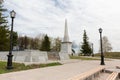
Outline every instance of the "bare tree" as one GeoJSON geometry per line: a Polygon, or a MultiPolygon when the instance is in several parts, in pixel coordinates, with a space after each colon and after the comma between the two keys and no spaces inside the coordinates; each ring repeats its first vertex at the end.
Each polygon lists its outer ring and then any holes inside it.
{"type": "Polygon", "coordinates": [[[58,51],[59,53],[61,46],[61,38],[57,37],[58,38],[51,38],[52,45],[51,46],[51,50],[54,51],[58,51]]]}
{"type": "MultiPolygon", "coordinates": [[[[104,35],[102,39],[103,51],[104,53],[108,52],[112,50],[112,47],[110,43],[109,42],[108,38],[105,36],[104,35]]],[[[99,51],[100,53],[100,48],[99,51]]]]}

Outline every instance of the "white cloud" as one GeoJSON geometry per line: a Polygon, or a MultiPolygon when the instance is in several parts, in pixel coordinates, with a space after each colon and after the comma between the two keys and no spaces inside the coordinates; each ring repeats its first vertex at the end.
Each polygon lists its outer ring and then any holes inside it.
{"type": "Polygon", "coordinates": [[[74,41],[80,42],[82,41],[83,31],[85,28],[86,30],[90,41],[94,43],[94,47],[96,52],[98,51],[99,47],[99,35],[98,28],[101,27],[103,28],[103,35],[107,36],[109,40],[112,44],[114,51],[120,51],[120,47],[117,45],[120,44],[120,38],[117,36],[120,34],[119,30],[120,22],[119,24],[120,18],[120,8],[119,10],[120,4],[119,6],[120,1],[118,0],[23,0],[5,0],[5,7],[9,8],[8,9],[8,11],[11,11],[13,9],[16,11],[17,15],[15,19],[15,24],[14,29],[16,32],[17,30],[19,34],[23,34],[23,33],[27,35],[34,36],[38,35],[40,33],[46,33],[50,35],[51,36],[55,37],[60,36],[58,37],[63,37],[64,27],[64,21],[66,17],[68,20],[69,33],[70,35],[71,40],[76,40],[74,41]]]}

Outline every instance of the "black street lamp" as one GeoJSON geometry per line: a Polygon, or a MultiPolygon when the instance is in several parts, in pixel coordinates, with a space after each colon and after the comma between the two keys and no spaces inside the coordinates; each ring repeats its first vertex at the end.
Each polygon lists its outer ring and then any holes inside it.
{"type": "Polygon", "coordinates": [[[92,57],[94,57],[94,54],[93,43],[91,43],[92,47],[92,57]]]}
{"type": "Polygon", "coordinates": [[[105,65],[104,60],[103,50],[102,45],[102,28],[99,28],[100,37],[100,41],[101,51],[101,61],[100,65],[105,65]]]}
{"type": "Polygon", "coordinates": [[[8,56],[7,65],[7,69],[13,69],[12,63],[12,59],[13,55],[12,56],[13,43],[13,25],[14,19],[16,14],[14,10],[13,9],[10,13],[11,19],[12,19],[11,26],[10,39],[10,45],[9,54],[6,56],[8,56]]]}

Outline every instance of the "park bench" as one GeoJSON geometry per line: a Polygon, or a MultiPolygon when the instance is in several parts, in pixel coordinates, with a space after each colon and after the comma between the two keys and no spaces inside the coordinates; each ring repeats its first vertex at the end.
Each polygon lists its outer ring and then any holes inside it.
{"type": "Polygon", "coordinates": [[[117,72],[112,72],[107,78],[106,80],[118,80],[118,77],[119,73],[117,72]]]}
{"type": "Polygon", "coordinates": [[[104,66],[100,66],[96,68],[89,71],[83,73],[74,77],[73,77],[70,79],[68,80],[92,80],[96,77],[99,76],[100,72],[104,71],[105,67],[104,66]]]}

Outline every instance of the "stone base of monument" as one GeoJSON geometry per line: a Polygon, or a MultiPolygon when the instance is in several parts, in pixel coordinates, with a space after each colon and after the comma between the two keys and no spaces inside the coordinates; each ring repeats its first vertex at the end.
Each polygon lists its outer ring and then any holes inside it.
{"type": "Polygon", "coordinates": [[[59,52],[61,53],[59,53],[60,59],[61,60],[66,60],[70,59],[68,53],[59,52]]]}

